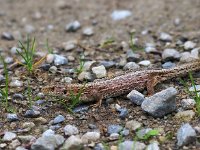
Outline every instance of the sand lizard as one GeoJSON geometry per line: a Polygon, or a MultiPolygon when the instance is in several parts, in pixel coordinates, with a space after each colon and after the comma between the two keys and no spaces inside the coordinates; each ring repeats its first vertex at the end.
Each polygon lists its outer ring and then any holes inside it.
{"type": "Polygon", "coordinates": [[[65,98],[70,98],[70,91],[74,93],[78,93],[82,88],[83,90],[81,94],[80,99],[83,102],[87,102],[96,101],[108,98],[113,97],[119,96],[127,93],[134,89],[137,90],[142,90],[146,88],[147,88],[147,91],[150,95],[154,93],[154,87],[157,83],[174,78],[175,77],[180,77],[185,75],[190,71],[195,71],[200,70],[200,60],[192,62],[169,69],[148,70],[131,72],[111,79],[103,80],[102,80],[98,82],[91,82],[84,84],[71,84],[60,86],[62,85],[52,86],[47,86],[42,89],[43,93],[48,93],[55,94],[64,95],[67,97],[65,98]]]}

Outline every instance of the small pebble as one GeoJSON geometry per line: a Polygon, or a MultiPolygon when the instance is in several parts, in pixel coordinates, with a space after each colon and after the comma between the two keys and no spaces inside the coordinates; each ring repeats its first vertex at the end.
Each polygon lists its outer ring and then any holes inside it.
{"type": "Polygon", "coordinates": [[[180,120],[183,121],[187,122],[191,121],[194,117],[195,116],[195,112],[192,110],[185,110],[187,111],[182,111],[178,112],[175,116],[175,118],[180,120]]]}
{"type": "Polygon", "coordinates": [[[2,39],[10,41],[14,40],[14,38],[12,34],[8,32],[3,32],[1,37],[2,39]]]}
{"type": "Polygon", "coordinates": [[[121,20],[126,18],[132,15],[132,12],[128,10],[114,10],[111,15],[111,18],[115,21],[121,20]]]}
{"type": "Polygon", "coordinates": [[[68,51],[72,50],[76,48],[78,43],[76,40],[70,40],[72,41],[65,42],[62,44],[64,48],[64,50],[68,51]]]}
{"type": "Polygon", "coordinates": [[[77,128],[78,127],[76,127],[72,125],[66,125],[64,128],[64,132],[66,136],[69,136],[78,134],[79,132],[77,128]]]}
{"type": "Polygon", "coordinates": [[[11,132],[5,132],[3,137],[2,140],[3,141],[7,142],[5,141],[11,141],[17,137],[17,135],[15,133],[11,132]]]}
{"type": "Polygon", "coordinates": [[[83,35],[87,36],[91,36],[95,33],[94,32],[92,27],[88,27],[84,29],[83,30],[83,35]]]}
{"type": "Polygon", "coordinates": [[[127,56],[127,61],[130,62],[138,62],[140,60],[141,56],[140,55],[135,53],[131,50],[129,49],[128,51],[127,49],[126,56],[127,54],[126,58],[127,56]]]}
{"type": "Polygon", "coordinates": [[[137,150],[145,150],[146,146],[145,144],[140,142],[134,141],[129,141],[125,140],[125,141],[119,144],[118,149],[119,150],[134,150],[132,149],[137,150]]]}
{"type": "Polygon", "coordinates": [[[101,78],[106,77],[107,73],[107,72],[104,66],[102,64],[101,66],[95,67],[92,68],[92,72],[94,73],[97,78],[101,78]]]}
{"type": "Polygon", "coordinates": [[[116,64],[114,61],[100,61],[100,65],[102,65],[107,69],[114,67],[116,64]]]}
{"type": "Polygon", "coordinates": [[[112,133],[111,135],[110,133],[109,140],[113,141],[114,140],[118,140],[119,138],[119,134],[117,133],[112,133]]]}
{"type": "Polygon", "coordinates": [[[74,150],[83,149],[83,147],[82,140],[78,137],[73,135],[71,136],[65,141],[63,145],[60,149],[61,150],[74,150]]]}
{"type": "Polygon", "coordinates": [[[81,26],[80,22],[76,20],[77,21],[74,21],[70,23],[65,26],[65,30],[68,32],[76,32],[81,26]]]}
{"type": "Polygon", "coordinates": [[[184,43],[184,49],[186,50],[190,50],[194,48],[195,48],[196,45],[197,44],[191,41],[188,41],[184,43]]]}
{"type": "Polygon", "coordinates": [[[86,72],[85,71],[81,72],[78,76],[78,80],[82,81],[87,80],[88,81],[92,81],[93,79],[93,77],[91,73],[90,72],[86,72]]]}
{"type": "Polygon", "coordinates": [[[57,124],[62,122],[66,120],[65,119],[64,116],[60,115],[59,115],[55,117],[53,121],[53,124],[57,124]]]}
{"type": "Polygon", "coordinates": [[[11,87],[22,87],[23,86],[23,82],[18,80],[12,80],[9,85],[11,87]]]}
{"type": "Polygon", "coordinates": [[[134,62],[129,62],[122,68],[125,70],[136,70],[140,68],[140,66],[134,62]]]}
{"type": "Polygon", "coordinates": [[[128,100],[129,98],[131,102],[137,105],[141,105],[144,100],[145,100],[144,95],[139,92],[135,90],[132,90],[127,96],[128,100]]]}
{"type": "Polygon", "coordinates": [[[173,49],[165,49],[162,54],[162,59],[165,60],[176,60],[180,58],[180,54],[177,50],[173,49]]]}
{"type": "Polygon", "coordinates": [[[26,33],[31,34],[34,32],[36,31],[34,30],[36,30],[34,26],[30,25],[25,25],[24,29],[26,33]]]}
{"type": "Polygon", "coordinates": [[[28,118],[34,118],[39,116],[40,114],[40,112],[36,110],[31,109],[26,111],[24,116],[28,118]]]}
{"type": "Polygon", "coordinates": [[[193,142],[195,142],[196,137],[196,133],[195,131],[189,123],[185,123],[187,124],[184,124],[178,129],[177,136],[178,143],[177,144],[179,147],[182,146],[190,144],[193,142]]]}
{"type": "Polygon", "coordinates": [[[152,63],[148,60],[144,60],[142,61],[141,61],[137,64],[144,66],[148,66],[152,63]]]}
{"type": "Polygon", "coordinates": [[[185,109],[190,109],[194,108],[194,107],[196,103],[194,99],[182,99],[181,102],[181,106],[185,109]]]}
{"type": "Polygon", "coordinates": [[[54,54],[48,54],[46,58],[47,63],[51,64],[54,60],[55,57],[54,54]]]}
{"type": "Polygon", "coordinates": [[[23,51],[19,48],[17,47],[12,47],[10,51],[11,51],[12,54],[18,54],[19,51],[19,53],[23,51]],[[17,51],[18,51],[18,52],[17,53],[17,51]]]}
{"type": "Polygon", "coordinates": [[[140,128],[141,128],[142,124],[139,122],[135,120],[129,120],[131,121],[127,121],[125,125],[125,128],[129,129],[131,131],[135,131],[140,128]]]}
{"type": "Polygon", "coordinates": [[[50,72],[54,74],[57,72],[57,67],[55,66],[51,66],[49,69],[50,72]]]}
{"type": "Polygon", "coordinates": [[[18,114],[13,114],[9,113],[8,115],[7,113],[7,119],[9,122],[18,121],[19,119],[17,115],[18,114]]]}
{"type": "Polygon", "coordinates": [[[161,34],[160,32],[160,38],[158,38],[162,41],[167,42],[171,42],[172,40],[172,36],[166,33],[162,32],[161,34]]]}
{"type": "Polygon", "coordinates": [[[54,55],[54,65],[59,66],[60,65],[64,65],[68,63],[68,59],[63,56],[55,54],[54,55]]]}
{"type": "Polygon", "coordinates": [[[118,125],[109,125],[107,130],[108,134],[117,133],[118,133],[124,128],[122,126],[118,125]]]}
{"type": "Polygon", "coordinates": [[[100,133],[98,132],[88,132],[84,134],[81,138],[81,139],[83,143],[87,143],[94,142],[100,139],[100,133]]]}
{"type": "Polygon", "coordinates": [[[168,69],[172,68],[176,66],[176,64],[171,62],[172,61],[167,61],[169,62],[164,62],[166,63],[162,64],[162,68],[164,69],[168,69]]]}

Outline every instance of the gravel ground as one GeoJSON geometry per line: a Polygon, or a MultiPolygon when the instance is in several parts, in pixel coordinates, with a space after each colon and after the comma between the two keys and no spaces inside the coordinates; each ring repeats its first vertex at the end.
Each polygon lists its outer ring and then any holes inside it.
{"type": "MultiPolygon", "coordinates": [[[[60,98],[45,95],[40,91],[44,86],[74,83],[83,83],[95,80],[104,80],[131,70],[136,70],[169,68],[195,60],[199,57],[200,37],[200,0],[164,0],[160,1],[152,0],[125,0],[121,1],[111,0],[66,0],[36,0],[17,0],[0,0],[0,52],[9,66],[22,59],[15,51],[19,41],[25,41],[27,35],[36,38],[37,50],[34,57],[36,61],[48,53],[46,46],[46,39],[54,54],[48,54],[45,60],[30,76],[24,66],[15,66],[9,69],[9,100],[10,110],[6,111],[5,107],[1,104],[0,121],[0,149],[15,149],[19,150],[30,149],[34,150],[39,149],[93,149],[97,150],[110,149],[131,149],[131,145],[135,145],[135,149],[147,149],[151,150],[164,149],[200,149],[199,144],[200,127],[198,114],[196,111],[194,97],[187,93],[179,78],[164,82],[156,86],[154,95],[148,98],[146,90],[142,91],[133,91],[128,95],[106,99],[100,108],[89,107],[92,104],[82,104],[73,109],[74,113],[69,112],[69,103],[62,103],[60,98]],[[142,132],[147,135],[152,128],[160,132],[148,139],[140,139],[142,132]],[[144,106],[161,107],[163,115],[157,109],[153,112],[144,106]],[[82,60],[84,64],[80,74],[76,72],[82,60]],[[155,101],[157,95],[159,102],[155,101]],[[28,93],[30,86],[31,94],[28,93]],[[130,43],[132,33],[133,37],[130,43]]],[[[5,88],[5,74],[2,63],[0,63],[0,88],[5,88]]],[[[197,72],[193,74],[196,86],[200,84],[200,76],[197,72]]],[[[190,88],[191,82],[187,75],[183,79],[190,88]]],[[[0,97],[0,102],[4,98],[0,97]]]]}

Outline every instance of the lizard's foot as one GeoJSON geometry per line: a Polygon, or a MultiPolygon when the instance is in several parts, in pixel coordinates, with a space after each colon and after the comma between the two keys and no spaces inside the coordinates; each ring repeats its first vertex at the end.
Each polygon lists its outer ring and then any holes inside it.
{"type": "Polygon", "coordinates": [[[99,99],[96,104],[93,104],[92,107],[97,108],[97,107],[101,107],[102,103],[102,99],[99,99]]]}

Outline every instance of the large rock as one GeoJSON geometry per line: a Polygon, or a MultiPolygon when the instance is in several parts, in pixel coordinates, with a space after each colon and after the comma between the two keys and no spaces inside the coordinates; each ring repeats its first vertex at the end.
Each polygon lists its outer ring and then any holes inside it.
{"type": "Polygon", "coordinates": [[[163,117],[167,114],[171,113],[171,112],[175,111],[176,107],[176,101],[175,99],[177,94],[177,90],[175,88],[171,87],[157,93],[150,97],[146,98],[145,99],[142,104],[141,107],[143,108],[141,109],[154,117],[163,117]]]}

